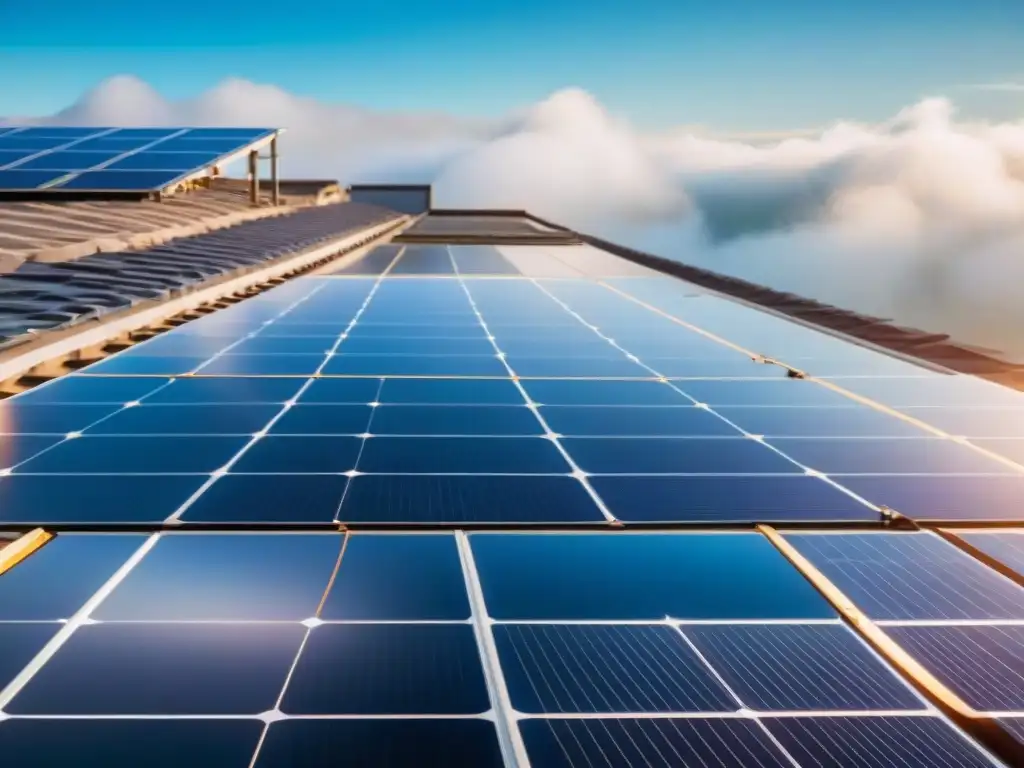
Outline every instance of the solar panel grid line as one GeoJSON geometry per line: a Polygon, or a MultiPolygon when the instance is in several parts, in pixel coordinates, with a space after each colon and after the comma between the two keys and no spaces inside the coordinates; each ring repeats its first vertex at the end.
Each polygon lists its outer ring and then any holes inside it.
{"type": "MultiPolygon", "coordinates": [[[[573,476],[577,478],[608,522],[613,524],[618,522],[587,479],[585,474],[555,435],[526,390],[518,379],[515,371],[501,352],[493,334],[478,307],[473,296],[461,275],[459,283],[482,329],[491,342],[495,352],[505,367],[528,407],[536,418],[546,434],[563,458],[572,469],[573,476]]],[[[453,269],[457,270],[450,248],[448,248],[449,257],[452,261],[453,269]]]]}
{"type": "Polygon", "coordinates": [[[479,574],[468,538],[464,531],[456,531],[454,534],[471,610],[471,618],[495,719],[502,751],[508,768],[527,768],[531,765],[522,736],[516,724],[516,713],[513,706],[493,635],[492,623],[487,610],[479,574]]]}
{"type": "MultiPolygon", "coordinates": [[[[774,446],[766,442],[759,436],[752,435],[710,406],[700,403],[681,388],[641,361],[637,360],[638,364],[650,371],[654,377],[666,383],[696,405],[703,405],[710,413],[735,429],[741,434],[757,442],[803,470],[805,474],[811,475],[821,480],[870,509],[878,509],[875,505],[826,475],[802,464],[774,446]]],[[[629,354],[628,350],[622,347],[618,343],[604,335],[597,327],[591,324],[543,286],[536,280],[532,280],[535,285],[577,319],[611,344],[626,354],[629,354]]]]}
{"type": "Polygon", "coordinates": [[[65,644],[78,629],[89,622],[91,613],[127,578],[132,571],[156,545],[162,534],[153,532],[145,540],[137,549],[61,627],[53,637],[6,687],[0,690],[0,715],[4,714],[5,707],[16,697],[35,675],[65,644]]]}

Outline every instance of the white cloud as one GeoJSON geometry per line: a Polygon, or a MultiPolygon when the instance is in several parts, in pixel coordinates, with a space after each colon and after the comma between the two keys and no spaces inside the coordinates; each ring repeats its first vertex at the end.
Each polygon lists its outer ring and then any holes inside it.
{"type": "Polygon", "coordinates": [[[947,99],[926,99],[877,126],[842,122],[820,130],[780,136],[716,136],[699,127],[648,133],[611,114],[584,91],[569,89],[503,118],[472,120],[444,115],[381,113],[294,96],[275,87],[231,79],[195,99],[169,102],[136,78],[123,77],[108,81],[50,120],[91,124],[283,125],[283,172],[293,176],[336,177],[343,181],[433,181],[439,205],[525,208],[567,224],[659,253],[834,303],[1024,356],[1024,122],[960,124],[947,99]]]}

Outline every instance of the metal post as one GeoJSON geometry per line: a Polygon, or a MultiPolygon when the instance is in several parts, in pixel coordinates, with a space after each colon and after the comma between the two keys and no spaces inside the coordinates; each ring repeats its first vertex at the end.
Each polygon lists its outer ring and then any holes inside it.
{"type": "Polygon", "coordinates": [[[250,151],[248,158],[249,192],[250,204],[256,207],[259,203],[259,182],[258,151],[250,151]]]}
{"type": "Polygon", "coordinates": [[[270,151],[272,195],[272,203],[275,207],[280,204],[279,174],[278,167],[278,139],[276,135],[272,138],[270,145],[270,151]]]}

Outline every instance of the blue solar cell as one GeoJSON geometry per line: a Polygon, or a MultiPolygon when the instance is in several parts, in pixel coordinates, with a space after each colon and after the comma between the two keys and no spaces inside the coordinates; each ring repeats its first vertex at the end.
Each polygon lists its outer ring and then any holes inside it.
{"type": "Polygon", "coordinates": [[[438,405],[451,404],[476,405],[522,405],[524,401],[522,394],[511,380],[475,379],[385,379],[378,400],[383,403],[394,404],[434,404],[438,405]]]}
{"type": "Polygon", "coordinates": [[[254,337],[237,344],[231,347],[231,354],[283,355],[288,354],[318,354],[323,355],[331,352],[334,345],[334,340],[322,337],[254,337]]]}
{"type": "Polygon", "coordinates": [[[688,405],[691,401],[672,387],[662,382],[648,381],[530,380],[521,383],[533,401],[549,405],[573,405],[578,406],[617,405],[657,406],[688,405]]]}
{"type": "Polygon", "coordinates": [[[397,620],[441,620],[460,621],[470,619],[470,610],[463,572],[454,537],[450,535],[384,535],[354,534],[349,537],[337,576],[320,615],[324,620],[392,621],[397,620]]]}
{"type": "Polygon", "coordinates": [[[63,436],[53,435],[19,435],[6,437],[0,441],[0,467],[9,468],[23,463],[56,445],[63,440],[63,436]]]}
{"type": "Polygon", "coordinates": [[[641,362],[662,376],[681,379],[698,378],[732,377],[758,379],[784,376],[784,370],[776,366],[760,364],[736,354],[735,359],[702,359],[641,357],[641,362]]]}
{"type": "Polygon", "coordinates": [[[252,434],[263,428],[280,410],[281,406],[274,404],[222,404],[212,405],[145,405],[124,409],[86,430],[86,435],[159,435],[164,434],[217,435],[252,434]]]}
{"type": "Polygon", "coordinates": [[[403,254],[392,268],[389,274],[395,275],[400,274],[454,274],[455,268],[446,246],[407,246],[403,254]]]}
{"type": "Polygon", "coordinates": [[[323,405],[297,405],[289,407],[273,425],[269,431],[273,434],[313,435],[318,434],[357,435],[368,431],[374,411],[369,405],[323,405]]]}
{"type": "Polygon", "coordinates": [[[200,375],[255,376],[294,375],[305,376],[315,374],[327,357],[321,354],[260,355],[252,354],[224,354],[201,366],[196,372],[200,375]]]}
{"type": "Polygon", "coordinates": [[[748,433],[774,437],[852,437],[856,438],[873,437],[924,437],[928,435],[922,429],[908,422],[867,407],[715,407],[717,412],[734,423],[748,433]]]}
{"type": "Polygon", "coordinates": [[[85,172],[60,185],[60,190],[131,191],[140,191],[155,190],[169,185],[183,174],[179,171],[113,171],[100,170],[85,172]]]}
{"type": "Polygon", "coordinates": [[[353,355],[339,354],[329,358],[323,370],[324,375],[397,376],[480,376],[503,377],[509,375],[507,370],[499,358],[477,355],[445,356],[385,355],[353,355]]]}
{"type": "Polygon", "coordinates": [[[924,437],[883,439],[867,438],[837,439],[833,438],[770,438],[768,442],[805,466],[830,474],[931,474],[1011,473],[1005,465],[979,452],[952,441],[941,438],[924,437]]]}
{"type": "Polygon", "coordinates": [[[88,169],[106,162],[119,155],[116,151],[77,151],[73,148],[68,150],[48,152],[19,164],[18,169],[25,169],[68,172],[88,169]]]}
{"type": "Polygon", "coordinates": [[[1004,619],[1024,619],[1024,590],[933,534],[925,533],[845,533],[841,534],[787,534],[786,538],[814,565],[869,616],[875,619],[906,620],[972,619],[981,620],[1004,619]]]}
{"type": "Polygon", "coordinates": [[[847,476],[841,478],[842,484],[873,503],[887,506],[914,520],[952,521],[957,520],[1019,520],[1024,503],[1024,477],[1017,475],[991,476],[937,476],[847,476]]]}
{"type": "Polygon", "coordinates": [[[105,128],[97,127],[63,126],[45,125],[23,127],[16,135],[26,137],[32,137],[63,138],[67,141],[72,141],[80,138],[94,135],[109,130],[105,128]]]}
{"type": "Polygon", "coordinates": [[[377,435],[451,435],[462,436],[479,435],[512,436],[540,435],[545,432],[534,413],[526,407],[456,405],[452,406],[436,405],[419,406],[411,405],[382,405],[374,410],[371,431],[377,435]]]}
{"type": "Polygon", "coordinates": [[[119,138],[144,138],[151,141],[155,141],[181,132],[182,128],[170,127],[145,127],[141,128],[121,128],[107,135],[119,138]]]}
{"type": "Polygon", "coordinates": [[[347,477],[334,475],[240,475],[222,476],[186,510],[182,518],[185,522],[216,523],[275,523],[284,525],[293,524],[328,523],[332,521],[340,504],[345,489],[347,477]]]}
{"type": "Polygon", "coordinates": [[[13,169],[0,171],[0,189],[13,190],[32,190],[43,186],[62,177],[62,173],[58,171],[24,170],[13,169]]]}
{"type": "Polygon", "coordinates": [[[73,765],[86,755],[92,764],[106,768],[134,768],[143,764],[149,768],[179,768],[186,765],[192,768],[248,768],[264,726],[259,720],[89,719],[10,719],[0,724],[0,751],[20,768],[49,768],[56,765],[73,765]]]}
{"type": "Polygon", "coordinates": [[[1004,564],[1018,573],[1024,575],[1024,531],[1003,531],[999,532],[958,532],[959,537],[985,554],[1004,564]]]}
{"type": "Polygon", "coordinates": [[[338,518],[343,523],[412,523],[416,524],[463,523],[597,523],[605,519],[581,483],[574,478],[566,476],[406,475],[362,475],[352,479],[338,518]]]}
{"type": "Polygon", "coordinates": [[[369,378],[357,379],[316,379],[302,392],[298,399],[299,404],[368,404],[376,401],[378,392],[381,388],[382,380],[369,378]]]}
{"type": "Polygon", "coordinates": [[[32,150],[12,150],[0,149],[0,168],[5,166],[22,160],[36,153],[32,150]]]}
{"type": "Polygon", "coordinates": [[[961,407],[968,406],[994,406],[1017,407],[1024,406],[1024,393],[971,376],[959,375],[951,376],[932,375],[911,377],[868,377],[843,379],[840,383],[843,388],[892,407],[925,406],[961,407]]]}
{"type": "Polygon", "coordinates": [[[1024,438],[1024,409],[1007,407],[944,407],[925,406],[899,408],[900,412],[953,435],[975,438],[1024,438]]]}
{"type": "Polygon", "coordinates": [[[973,626],[888,626],[885,631],[926,668],[977,711],[1024,711],[1024,626],[977,625],[973,626]]]}
{"type": "Polygon", "coordinates": [[[40,621],[70,618],[116,571],[145,542],[145,537],[138,535],[118,535],[61,534],[46,544],[42,549],[4,574],[0,582],[0,619],[7,621],[40,621]]]}
{"type": "Polygon", "coordinates": [[[31,150],[35,152],[50,150],[67,144],[74,140],[67,137],[34,137],[20,133],[0,136],[0,149],[9,150],[31,150]]]}
{"type": "Polygon", "coordinates": [[[525,713],[643,713],[666,712],[728,712],[738,710],[739,705],[717,681],[712,672],[687,645],[676,630],[663,626],[606,625],[509,624],[494,626],[495,641],[513,706],[517,711],[525,713]]]}
{"type": "Polygon", "coordinates": [[[293,768],[298,765],[316,765],[343,755],[346,768],[422,768],[426,766],[471,766],[475,768],[503,768],[505,763],[493,723],[484,719],[468,718],[431,720],[422,718],[378,719],[359,719],[334,720],[294,719],[271,723],[254,768],[293,768]]]}
{"type": "Polygon", "coordinates": [[[107,166],[108,170],[129,171],[168,171],[187,172],[214,164],[220,153],[198,152],[177,152],[159,151],[162,145],[156,145],[153,149],[128,155],[107,166]]]}
{"type": "Polygon", "coordinates": [[[80,627],[7,706],[7,713],[51,715],[148,714],[154,715],[257,714],[273,708],[306,630],[301,624],[139,624],[105,623],[80,627]]]}
{"type": "Polygon", "coordinates": [[[207,361],[208,357],[178,357],[172,356],[119,355],[93,364],[82,370],[80,375],[136,375],[175,376],[191,372],[207,361]]]}
{"type": "Polygon", "coordinates": [[[591,476],[590,483],[615,517],[626,522],[739,522],[866,521],[878,519],[878,512],[818,478],[799,475],[777,476],[636,476],[591,476]]]}
{"type": "Polygon", "coordinates": [[[43,404],[34,405],[16,400],[0,404],[0,434],[63,434],[83,429],[89,425],[115,412],[121,406],[117,404],[99,405],[65,405],[43,404]]]}
{"type": "Polygon", "coordinates": [[[100,605],[91,617],[106,621],[301,621],[315,616],[341,552],[343,537],[338,535],[232,535],[228,534],[176,535],[163,535],[156,545],[100,605]]]}
{"type": "Polygon", "coordinates": [[[483,355],[492,357],[496,354],[493,344],[485,338],[458,338],[454,339],[440,338],[429,339],[417,338],[348,338],[340,344],[338,351],[344,354],[380,354],[389,355],[393,354],[412,355],[483,355]]]}
{"type": "Polygon", "coordinates": [[[36,655],[61,627],[56,623],[33,624],[29,623],[0,623],[0,647],[4,651],[0,658],[0,691],[7,686],[36,655]]]}
{"type": "Polygon", "coordinates": [[[840,393],[812,381],[785,378],[775,379],[693,380],[674,383],[695,400],[713,406],[771,406],[778,405],[801,406],[855,406],[856,402],[840,393]]]}
{"type": "Polygon", "coordinates": [[[130,437],[84,436],[78,439],[66,441],[20,466],[19,472],[37,473],[211,473],[225,464],[248,442],[248,437],[232,436],[164,437],[130,437]]]}
{"type": "Polygon", "coordinates": [[[619,767],[648,766],[659,768],[675,766],[713,766],[717,768],[791,768],[792,764],[764,731],[752,720],[744,718],[673,718],[643,719],[601,718],[597,719],[528,719],[520,721],[519,726],[532,765],[547,768],[571,768],[602,765],[619,767]]]}
{"type": "Polygon", "coordinates": [[[249,127],[197,127],[189,129],[187,133],[183,134],[183,138],[191,139],[198,138],[229,138],[240,142],[253,140],[270,134],[275,131],[269,128],[249,127]]]}
{"type": "Polygon", "coordinates": [[[206,480],[206,475],[125,475],[121,476],[95,475],[56,476],[52,475],[13,475],[0,479],[0,521],[13,524],[36,524],[77,523],[81,524],[158,523],[172,515],[206,480]]]}
{"type": "Polygon", "coordinates": [[[622,353],[599,336],[592,339],[582,340],[577,338],[552,340],[534,339],[496,339],[501,351],[511,356],[535,358],[564,357],[615,357],[622,353]]]}
{"type": "Polygon", "coordinates": [[[740,432],[707,410],[684,405],[673,407],[642,407],[544,406],[539,412],[554,432],[569,436],[674,436],[691,437],[738,436],[740,432]]]}
{"type": "Polygon", "coordinates": [[[238,139],[223,137],[202,138],[197,135],[168,138],[157,143],[151,148],[164,152],[181,152],[214,154],[220,156],[240,150],[247,143],[249,139],[238,139]]]}
{"type": "Polygon", "coordinates": [[[425,624],[329,624],[313,628],[291,678],[280,709],[289,714],[358,714],[362,715],[421,714],[478,714],[491,708],[472,626],[463,625],[425,624]]]}
{"type": "Polygon", "coordinates": [[[583,471],[600,474],[679,474],[722,474],[798,473],[802,470],[793,463],[753,439],[722,438],[562,438],[561,443],[583,471]]]}
{"type": "Polygon", "coordinates": [[[769,718],[761,720],[781,745],[802,766],[826,766],[837,768],[891,768],[895,765],[913,766],[917,768],[991,768],[993,763],[950,724],[937,717],[910,716],[906,717],[803,717],[769,718]]]}
{"type": "Polygon", "coordinates": [[[119,132],[105,136],[98,136],[79,141],[74,144],[73,149],[80,151],[112,151],[120,153],[136,150],[151,143],[154,139],[141,137],[135,138],[124,138],[119,132]]]}
{"type": "Polygon", "coordinates": [[[232,472],[243,473],[343,473],[354,469],[362,443],[361,438],[349,436],[272,435],[258,439],[232,467],[232,472]]]}
{"type": "MultiPolygon", "coordinates": [[[[282,403],[293,398],[304,384],[304,380],[283,378],[251,378],[245,377],[233,378],[193,378],[173,380],[170,385],[146,397],[145,405],[164,404],[227,404],[250,403],[282,403]]],[[[121,380],[104,380],[104,382],[121,380]]]]}
{"type": "Polygon", "coordinates": [[[546,358],[536,357],[509,356],[508,363],[517,375],[526,377],[557,378],[650,378],[656,375],[647,369],[623,356],[594,357],[590,358],[572,357],[566,359],[551,357],[546,358]]]}
{"type": "Polygon", "coordinates": [[[367,440],[357,468],[363,472],[394,474],[431,474],[440,473],[541,474],[567,473],[571,470],[553,442],[542,438],[405,437],[376,437],[367,440]]]}
{"type": "MultiPolygon", "coordinates": [[[[349,340],[369,338],[383,339],[394,338],[411,339],[415,338],[474,339],[486,339],[487,335],[481,325],[460,325],[426,326],[421,323],[410,322],[406,323],[378,324],[360,323],[347,333],[349,340]]],[[[271,326],[268,330],[272,330],[275,326],[271,326]]]]}
{"type": "Polygon", "coordinates": [[[828,604],[767,540],[752,534],[637,534],[623,537],[588,534],[473,534],[470,538],[490,617],[502,620],[531,619],[569,620],[686,619],[771,619],[832,618],[836,615],[828,604]],[[715,585],[708,589],[695,589],[693,585],[715,585]]]}
{"type": "Polygon", "coordinates": [[[759,711],[890,710],[924,710],[925,703],[855,635],[843,625],[738,624],[734,625],[687,625],[681,629],[698,649],[703,657],[722,677],[746,707],[759,711]]]}

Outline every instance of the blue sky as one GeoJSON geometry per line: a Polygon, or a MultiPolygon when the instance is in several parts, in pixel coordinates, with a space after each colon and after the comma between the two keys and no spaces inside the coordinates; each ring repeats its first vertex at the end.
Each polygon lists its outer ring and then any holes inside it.
{"type": "Polygon", "coordinates": [[[138,75],[171,99],[196,95],[229,75],[277,85],[302,96],[395,111],[441,111],[467,115],[491,115],[534,101],[559,88],[575,84],[592,92],[612,110],[650,127],[695,123],[734,130],[771,130],[821,125],[837,118],[878,120],[925,95],[948,94],[970,115],[1002,119],[1021,115],[1024,92],[974,90],[969,84],[1024,81],[1024,2],[1017,0],[517,0],[426,2],[422,0],[304,0],[294,3],[177,0],[171,3],[67,0],[0,0],[0,116],[52,114],[106,77],[124,73],[138,75]]]}

